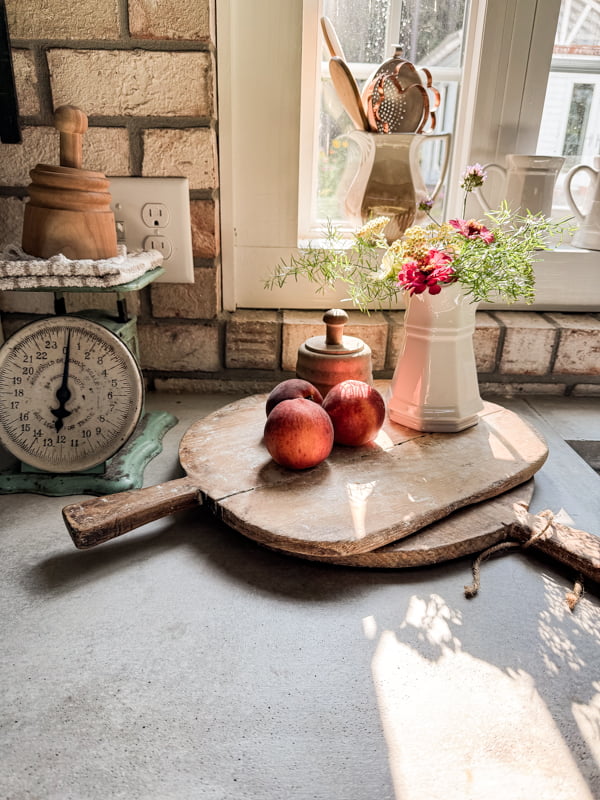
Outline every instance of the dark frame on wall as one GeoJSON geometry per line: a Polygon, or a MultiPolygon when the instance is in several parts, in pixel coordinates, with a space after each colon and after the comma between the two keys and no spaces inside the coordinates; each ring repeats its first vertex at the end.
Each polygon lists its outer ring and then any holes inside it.
{"type": "Polygon", "coordinates": [[[4,143],[21,143],[21,133],[19,123],[19,111],[14,76],[5,0],[0,0],[0,141],[4,143]]]}

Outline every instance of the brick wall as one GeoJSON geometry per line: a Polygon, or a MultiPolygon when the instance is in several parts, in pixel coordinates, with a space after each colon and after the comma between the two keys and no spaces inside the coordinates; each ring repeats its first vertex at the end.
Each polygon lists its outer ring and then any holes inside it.
{"type": "MultiPolygon", "coordinates": [[[[138,313],[144,363],[162,363],[166,371],[191,368],[179,342],[200,340],[203,355],[195,361],[195,370],[214,370],[219,363],[220,297],[214,0],[82,0],[76,7],[61,0],[6,0],[23,140],[21,145],[0,144],[0,245],[20,242],[29,170],[37,163],[59,164],[59,137],[53,126],[53,109],[62,104],[78,105],[88,116],[89,128],[84,138],[83,167],[110,175],[153,176],[185,176],[189,179],[192,243],[195,268],[194,285],[153,285],[127,300],[133,313],[138,313]],[[157,362],[153,342],[158,338],[162,342],[163,362],[157,362]],[[174,352],[163,353],[169,342],[174,352]]],[[[0,307],[6,334],[32,314],[52,312],[52,296],[38,293],[0,293],[0,307]]],[[[68,294],[67,311],[100,306],[110,310],[115,307],[114,295],[68,294]]]]}
{"type": "MultiPolygon", "coordinates": [[[[29,170],[37,163],[58,163],[58,136],[52,125],[53,108],[66,103],[80,106],[89,117],[89,130],[84,139],[84,167],[111,175],[154,176],[182,175],[189,178],[195,284],[148,286],[129,301],[130,309],[138,315],[142,364],[150,385],[160,389],[203,391],[261,391],[293,373],[298,345],[308,337],[324,332],[319,312],[240,310],[234,314],[221,311],[215,68],[214,0],[81,0],[76,7],[61,0],[6,0],[23,134],[23,145],[0,144],[0,245],[20,241],[29,170]]],[[[506,392],[600,393],[600,322],[599,315],[480,311],[477,316],[476,354],[481,383],[486,390],[499,389],[506,392]]],[[[403,337],[402,312],[377,313],[367,317],[351,311],[347,332],[362,337],[372,348],[376,375],[389,377],[403,337]]],[[[0,293],[3,327],[7,335],[35,314],[52,313],[52,298],[45,293],[0,293]]],[[[67,296],[67,311],[96,307],[114,308],[114,296],[77,294],[67,296]]]]}

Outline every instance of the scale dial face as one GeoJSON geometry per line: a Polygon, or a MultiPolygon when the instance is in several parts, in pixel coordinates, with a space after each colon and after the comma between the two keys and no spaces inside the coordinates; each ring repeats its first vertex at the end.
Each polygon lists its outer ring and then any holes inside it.
{"type": "Polygon", "coordinates": [[[143,409],[143,379],[135,358],[123,342],[114,334],[98,323],[79,317],[57,316],[30,323],[11,336],[0,349],[0,441],[8,451],[29,466],[52,473],[81,472],[101,464],[117,452],[133,433],[143,409]]]}

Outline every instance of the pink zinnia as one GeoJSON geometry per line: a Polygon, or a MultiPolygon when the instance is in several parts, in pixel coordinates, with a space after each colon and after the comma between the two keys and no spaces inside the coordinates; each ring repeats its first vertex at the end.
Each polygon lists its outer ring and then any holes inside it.
{"type": "Polygon", "coordinates": [[[482,240],[487,244],[494,242],[494,234],[488,229],[480,223],[473,219],[468,220],[458,219],[449,220],[449,224],[459,231],[465,238],[473,240],[478,239],[482,240]]]}
{"type": "Polygon", "coordinates": [[[404,263],[403,268],[398,277],[398,281],[401,287],[409,291],[410,295],[422,293],[427,290],[434,295],[441,292],[442,284],[451,283],[454,277],[454,269],[449,265],[452,259],[445,253],[435,250],[430,250],[425,258],[418,260],[411,260],[404,263]]]}

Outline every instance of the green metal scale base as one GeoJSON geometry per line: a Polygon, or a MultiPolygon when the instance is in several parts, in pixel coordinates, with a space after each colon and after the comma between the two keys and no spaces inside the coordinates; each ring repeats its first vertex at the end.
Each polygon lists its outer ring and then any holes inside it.
{"type": "MultiPolygon", "coordinates": [[[[20,462],[2,450],[0,454],[0,494],[19,493],[35,493],[50,496],[62,496],[84,494],[99,495],[115,493],[142,487],[145,466],[162,451],[162,440],[166,432],[177,424],[177,418],[166,412],[155,411],[145,414],[140,420],[133,434],[125,445],[106,463],[81,473],[50,473],[41,471],[20,462]],[[10,459],[2,463],[2,457],[10,459]]],[[[54,293],[54,306],[56,315],[64,315],[66,311],[64,294],[72,292],[109,292],[117,295],[117,316],[111,316],[105,311],[94,310],[78,312],[77,316],[84,316],[108,328],[123,341],[139,362],[139,353],[136,318],[127,314],[126,293],[142,289],[165,271],[159,267],[128,283],[105,288],[61,287],[45,287],[26,291],[50,291],[54,293]]]]}
{"type": "Polygon", "coordinates": [[[61,496],[85,494],[98,495],[110,494],[140,488],[143,484],[143,477],[146,466],[154,458],[162,452],[162,440],[166,432],[177,424],[177,418],[167,412],[147,412],[140,421],[133,435],[122,449],[103,465],[98,468],[81,473],[63,474],[53,474],[39,471],[15,461],[10,467],[0,471],[0,494],[19,493],[35,493],[50,496],[61,496]]]}

